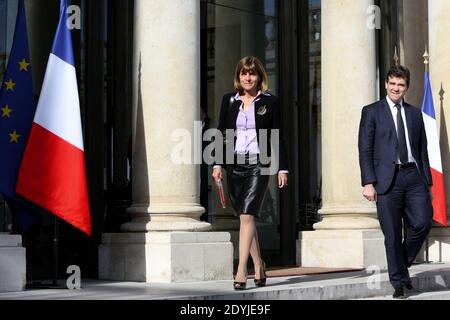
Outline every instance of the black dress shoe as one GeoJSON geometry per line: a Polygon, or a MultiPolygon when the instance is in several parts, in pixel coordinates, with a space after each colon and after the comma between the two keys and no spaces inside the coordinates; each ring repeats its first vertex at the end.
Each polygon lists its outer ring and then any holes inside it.
{"type": "Polygon", "coordinates": [[[414,290],[414,288],[412,284],[410,283],[409,283],[405,285],[405,288],[409,290],[414,290]]]}
{"type": "Polygon", "coordinates": [[[247,278],[247,272],[245,275],[245,282],[241,282],[235,281],[233,283],[234,290],[246,290],[247,278]]]}
{"type": "Polygon", "coordinates": [[[254,282],[257,287],[264,287],[266,284],[266,278],[267,280],[266,271],[266,266],[264,261],[262,264],[263,271],[262,269],[262,278],[258,279],[257,280],[255,277],[254,282]]]}
{"type": "Polygon", "coordinates": [[[266,284],[266,278],[262,278],[260,279],[254,279],[255,285],[258,287],[264,287],[266,284]]]}
{"type": "Polygon", "coordinates": [[[401,299],[405,299],[406,298],[403,287],[398,287],[400,288],[395,288],[394,295],[393,293],[393,298],[401,299]]]}
{"type": "Polygon", "coordinates": [[[245,290],[246,288],[246,282],[235,282],[233,283],[234,289],[234,290],[238,291],[239,290],[245,290]]]}

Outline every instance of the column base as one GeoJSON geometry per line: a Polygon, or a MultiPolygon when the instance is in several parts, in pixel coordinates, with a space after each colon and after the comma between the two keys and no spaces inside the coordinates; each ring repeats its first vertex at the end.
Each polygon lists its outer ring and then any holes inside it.
{"type": "Polygon", "coordinates": [[[25,290],[26,282],[26,249],[22,247],[22,239],[20,235],[0,234],[0,292],[17,292],[25,290]]]}
{"type": "Polygon", "coordinates": [[[225,215],[219,216],[215,215],[217,216],[213,216],[212,223],[212,232],[226,232],[230,233],[231,237],[231,241],[233,245],[233,252],[234,260],[239,260],[239,243],[240,223],[239,218],[232,215],[225,215]]]}
{"type": "Polygon", "coordinates": [[[370,229],[379,230],[379,222],[377,216],[377,210],[373,205],[367,206],[356,205],[352,206],[332,206],[328,205],[319,210],[319,213],[322,217],[323,220],[313,225],[314,230],[363,230],[370,229]]]}
{"type": "Polygon", "coordinates": [[[121,230],[125,232],[191,232],[202,232],[211,230],[211,224],[198,220],[205,210],[205,209],[199,205],[191,205],[179,206],[175,205],[153,206],[149,207],[137,205],[133,205],[126,211],[132,216],[132,220],[122,225],[121,230]]]}
{"type": "Polygon", "coordinates": [[[188,218],[172,217],[166,221],[158,221],[152,217],[153,218],[147,217],[135,218],[131,221],[126,223],[121,226],[121,230],[125,232],[169,232],[170,230],[174,231],[185,232],[203,232],[211,230],[211,225],[206,222],[202,222],[196,219],[188,218]]]}
{"type": "Polygon", "coordinates": [[[237,264],[239,260],[239,230],[229,230],[228,232],[230,235],[230,242],[232,243],[233,249],[233,261],[237,264]]]}
{"type": "MultiPolygon", "coordinates": [[[[450,229],[441,227],[433,227],[430,232],[428,238],[428,246],[429,250],[428,255],[428,260],[431,262],[450,262],[450,229]]],[[[417,262],[425,262],[427,258],[426,255],[426,247],[427,243],[425,242],[422,249],[419,253],[416,259],[417,262]]]]}
{"type": "Polygon", "coordinates": [[[103,234],[102,243],[99,248],[99,278],[103,280],[166,283],[175,283],[199,281],[233,280],[233,247],[230,241],[230,234],[225,232],[149,232],[141,233],[103,234]]]}
{"type": "Polygon", "coordinates": [[[341,268],[366,268],[370,266],[376,266],[382,269],[387,267],[386,257],[384,243],[384,237],[381,230],[319,230],[317,231],[300,232],[297,242],[297,263],[304,267],[341,268]]]}

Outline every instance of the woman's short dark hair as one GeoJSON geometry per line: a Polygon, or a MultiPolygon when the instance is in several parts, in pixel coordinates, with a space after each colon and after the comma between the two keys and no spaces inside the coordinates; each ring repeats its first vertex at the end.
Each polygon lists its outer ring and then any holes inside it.
{"type": "Polygon", "coordinates": [[[259,77],[259,81],[257,89],[263,91],[269,91],[268,84],[268,77],[266,72],[261,61],[257,58],[253,56],[248,56],[241,59],[238,63],[235,71],[234,78],[234,84],[235,90],[242,94],[243,89],[240,83],[240,75],[242,71],[247,72],[251,72],[257,74],[259,77]]]}
{"type": "Polygon", "coordinates": [[[389,79],[392,77],[400,78],[405,80],[406,82],[407,87],[409,87],[410,83],[410,73],[409,69],[403,66],[399,65],[397,66],[392,66],[389,70],[386,77],[386,82],[389,82],[389,79]]]}

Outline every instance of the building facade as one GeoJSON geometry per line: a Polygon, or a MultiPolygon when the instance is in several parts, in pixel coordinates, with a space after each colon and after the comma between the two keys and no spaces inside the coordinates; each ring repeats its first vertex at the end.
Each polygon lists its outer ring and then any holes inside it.
{"type": "MultiPolygon", "coordinates": [[[[170,157],[177,140],[172,136],[175,130],[182,129],[191,134],[193,145],[198,136],[194,123],[201,120],[201,108],[207,112],[210,127],[216,126],[222,94],[233,91],[233,74],[236,63],[242,56],[255,55],[262,60],[268,72],[270,90],[280,98],[290,165],[290,186],[281,193],[272,178],[257,225],[260,233],[263,255],[271,266],[301,265],[319,267],[365,267],[385,264],[383,237],[379,228],[375,208],[362,197],[358,166],[357,133],[362,106],[384,97],[384,76],[397,51],[400,62],[412,69],[412,84],[406,100],[420,108],[423,91],[423,54],[427,45],[431,56],[430,73],[438,121],[446,185],[450,186],[448,143],[445,100],[446,82],[449,78],[445,32],[450,5],[444,0],[113,0],[94,1],[77,0],[70,3],[80,8],[81,29],[72,31],[73,36],[83,124],[88,181],[94,235],[90,239],[61,221],[59,233],[59,272],[63,275],[68,265],[80,265],[85,277],[162,282],[231,278],[233,259],[237,254],[239,222],[229,209],[221,209],[209,172],[202,176],[199,164],[174,164],[170,157]]],[[[59,0],[48,1],[45,5],[29,0],[26,4],[35,94],[38,98],[58,17],[59,0]]],[[[42,220],[22,236],[27,252],[27,279],[37,279],[51,276],[54,217],[42,211],[42,220]]],[[[13,36],[17,0],[0,0],[0,80],[4,72],[13,36]]],[[[435,225],[428,241],[430,261],[450,261],[450,233],[435,225]]],[[[0,226],[4,232],[16,232],[13,216],[2,201],[0,208],[0,226]]]]}

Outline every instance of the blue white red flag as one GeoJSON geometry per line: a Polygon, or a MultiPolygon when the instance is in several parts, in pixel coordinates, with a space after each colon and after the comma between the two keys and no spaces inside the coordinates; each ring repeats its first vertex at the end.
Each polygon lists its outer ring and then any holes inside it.
{"type": "Polygon", "coordinates": [[[84,150],[76,72],[73,51],[71,33],[67,26],[67,0],[61,0],[60,19],[48,64],[41,93],[29,139],[21,166],[16,190],[19,194],[51,212],[89,235],[91,234],[91,224],[85,165],[84,150]]]}
{"type": "Polygon", "coordinates": [[[428,145],[428,152],[433,182],[432,192],[433,196],[433,201],[432,201],[434,213],[433,216],[433,220],[447,227],[446,198],[445,193],[444,178],[442,166],[441,154],[438,134],[436,116],[432,95],[431,85],[428,72],[426,72],[424,78],[425,86],[424,99],[423,97],[422,110],[428,145]]]}

